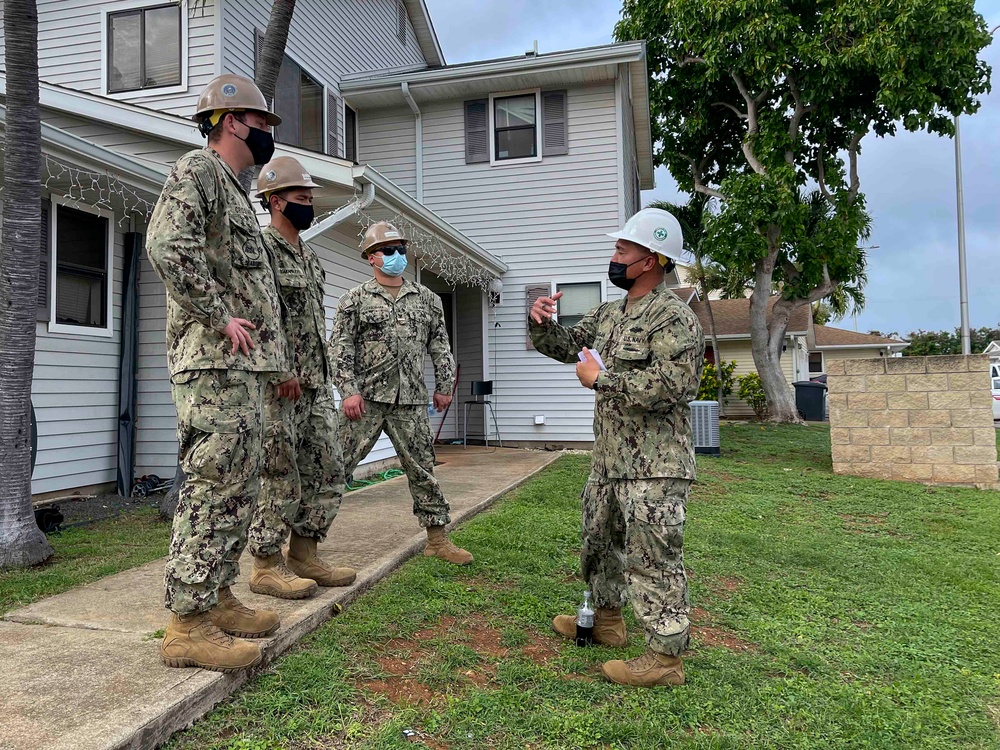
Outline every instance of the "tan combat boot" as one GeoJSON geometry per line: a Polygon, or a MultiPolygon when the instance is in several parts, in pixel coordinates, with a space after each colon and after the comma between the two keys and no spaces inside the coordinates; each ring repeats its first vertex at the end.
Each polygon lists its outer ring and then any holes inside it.
{"type": "Polygon", "coordinates": [[[607,680],[618,684],[644,687],[684,685],[685,679],[682,660],[678,657],[661,654],[648,649],[640,656],[628,661],[616,660],[605,662],[602,666],[602,672],[607,680]]]}
{"type": "Polygon", "coordinates": [[[242,638],[261,638],[273,633],[280,625],[280,620],[277,613],[269,610],[254,610],[245,606],[232,593],[230,587],[226,586],[219,589],[217,606],[210,611],[211,621],[219,628],[230,635],[242,638]]]}
{"type": "Polygon", "coordinates": [[[213,623],[208,612],[200,612],[187,615],[172,615],[160,647],[161,660],[169,667],[196,667],[226,673],[235,672],[255,666],[262,660],[262,654],[258,645],[247,641],[233,638],[222,631],[213,623]]]}
{"type": "Polygon", "coordinates": [[[449,539],[444,526],[428,526],[426,530],[428,540],[423,555],[437,557],[448,562],[459,565],[467,565],[474,561],[473,555],[467,551],[458,547],[449,539]]]}
{"type": "Polygon", "coordinates": [[[317,591],[318,585],[313,579],[301,578],[287,568],[281,554],[277,554],[265,557],[255,557],[249,587],[254,593],[286,599],[302,599],[310,596],[317,591]]]}
{"type": "Polygon", "coordinates": [[[319,586],[328,587],[350,586],[356,580],[356,571],[348,567],[336,567],[328,564],[317,555],[318,540],[314,538],[303,537],[292,532],[289,547],[287,562],[287,567],[300,577],[314,580],[319,586]]]}
{"type": "MultiPolygon", "coordinates": [[[[626,627],[620,608],[597,608],[595,612],[593,635],[593,640],[597,644],[613,647],[624,647],[627,643],[626,627]]],[[[576,615],[558,615],[552,621],[553,629],[559,634],[570,639],[576,639],[576,615]]]]}

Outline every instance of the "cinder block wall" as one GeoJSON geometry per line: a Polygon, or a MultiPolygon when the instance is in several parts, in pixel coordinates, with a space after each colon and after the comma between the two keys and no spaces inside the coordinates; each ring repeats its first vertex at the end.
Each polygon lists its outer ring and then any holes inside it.
{"type": "Polygon", "coordinates": [[[835,473],[877,478],[986,487],[995,487],[998,482],[996,431],[993,425],[988,356],[982,355],[866,359],[829,362],[827,367],[833,465],[835,473]]]}

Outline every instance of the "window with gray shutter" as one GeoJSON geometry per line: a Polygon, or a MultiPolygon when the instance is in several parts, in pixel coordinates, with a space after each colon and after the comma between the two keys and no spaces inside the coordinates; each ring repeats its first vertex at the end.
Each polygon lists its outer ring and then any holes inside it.
{"type": "Polygon", "coordinates": [[[339,97],[332,93],[328,93],[327,104],[327,147],[326,154],[333,156],[338,157],[338,141],[340,101],[339,97]]]}
{"type": "Polygon", "coordinates": [[[543,156],[564,155],[568,153],[567,100],[567,94],[566,90],[542,92],[543,156]]]}
{"type": "Polygon", "coordinates": [[[345,159],[354,163],[358,163],[357,148],[357,113],[350,107],[344,104],[344,144],[345,142],[344,155],[345,159]]]}
{"type": "MultiPolygon", "coordinates": [[[[536,282],[538,283],[527,284],[525,288],[526,296],[525,321],[528,326],[527,317],[530,313],[532,307],[538,298],[551,295],[551,284],[548,282],[536,282]]],[[[530,332],[526,332],[526,349],[532,350],[535,348],[531,340],[530,332]]]]}
{"type": "Polygon", "coordinates": [[[474,163],[489,162],[489,134],[488,99],[469,100],[464,103],[465,115],[465,142],[466,164],[474,163]]]}
{"type": "Polygon", "coordinates": [[[401,44],[405,45],[406,41],[407,15],[406,9],[403,0],[397,0],[397,37],[401,44]]]}
{"type": "Polygon", "coordinates": [[[50,215],[50,206],[47,199],[43,198],[41,205],[41,233],[39,267],[38,294],[37,321],[49,321],[49,299],[48,295],[49,283],[49,260],[50,256],[49,245],[50,215]]]}
{"type": "Polygon", "coordinates": [[[264,42],[264,33],[258,29],[254,28],[254,43],[255,41],[254,49],[255,53],[254,60],[254,65],[255,75],[259,70],[260,62],[262,58],[264,42]]]}

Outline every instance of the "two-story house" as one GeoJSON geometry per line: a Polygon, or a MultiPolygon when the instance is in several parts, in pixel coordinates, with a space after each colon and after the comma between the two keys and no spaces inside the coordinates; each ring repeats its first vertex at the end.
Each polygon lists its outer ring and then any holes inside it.
{"type": "MultiPolygon", "coordinates": [[[[552,362],[532,350],[526,334],[526,307],[537,294],[564,291],[559,312],[564,323],[619,292],[605,280],[612,243],[605,236],[639,206],[639,190],[653,186],[644,44],[640,42],[448,66],[423,0],[298,0],[279,79],[275,107],[285,120],[276,133],[280,152],[298,157],[322,187],[312,239],[327,270],[328,325],[340,294],[369,275],[357,249],[359,236],[373,219],[395,220],[412,238],[416,258],[412,276],[442,294],[460,374],[459,395],[467,401],[472,380],[493,380],[500,435],[506,444],[585,443],[591,439],[592,395],[578,386],[572,368],[552,362]]],[[[184,151],[204,145],[189,118],[204,84],[223,71],[253,77],[260,38],[269,18],[270,0],[119,1],[39,0],[39,48],[43,129],[43,239],[33,401],[38,423],[38,453],[32,492],[49,494],[96,487],[148,473],[171,476],[176,464],[175,419],[165,361],[165,292],[143,257],[144,224],[171,165],[184,151]]],[[[462,436],[461,401],[443,419],[431,418],[443,439],[462,436]]],[[[469,431],[483,434],[482,412],[474,409],[469,431]]],[[[385,441],[372,453],[371,462],[392,457],[385,441]]]]}

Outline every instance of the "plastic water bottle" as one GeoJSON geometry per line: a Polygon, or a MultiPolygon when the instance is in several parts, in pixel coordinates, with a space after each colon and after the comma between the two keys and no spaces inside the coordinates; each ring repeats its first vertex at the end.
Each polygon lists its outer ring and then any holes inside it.
{"type": "Polygon", "coordinates": [[[588,590],[584,592],[584,600],[577,613],[576,639],[576,645],[580,647],[584,647],[593,645],[593,633],[595,612],[590,600],[591,592],[588,590]]]}

